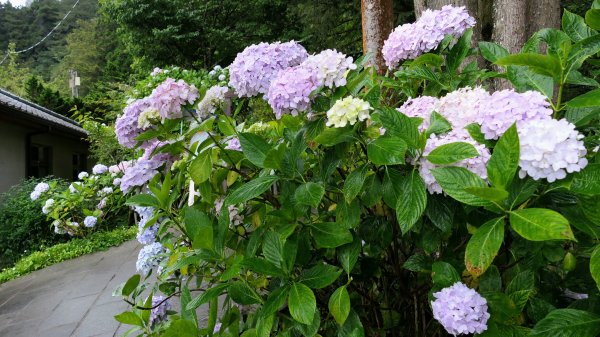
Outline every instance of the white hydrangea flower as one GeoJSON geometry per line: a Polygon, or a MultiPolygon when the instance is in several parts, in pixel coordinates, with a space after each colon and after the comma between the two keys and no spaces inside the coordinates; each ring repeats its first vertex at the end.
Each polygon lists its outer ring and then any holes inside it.
{"type": "Polygon", "coordinates": [[[353,125],[358,121],[363,121],[369,118],[371,108],[369,103],[361,99],[349,96],[341,100],[336,101],[334,105],[327,113],[327,119],[326,126],[333,126],[337,128],[344,127],[348,124],[353,125]]]}
{"type": "Polygon", "coordinates": [[[346,76],[349,70],[356,69],[356,66],[353,62],[353,58],[348,56],[333,49],[329,49],[323,51],[318,54],[309,56],[302,64],[302,66],[312,69],[316,75],[319,82],[323,85],[330,88],[339,87],[346,85],[346,76]]]}
{"type": "Polygon", "coordinates": [[[549,182],[566,178],[567,173],[577,172],[587,166],[588,162],[585,156],[587,152],[582,140],[584,136],[577,131],[574,125],[565,120],[544,119],[523,123],[518,131],[520,143],[520,177],[531,176],[534,180],[545,179],[549,182]]]}
{"type": "Polygon", "coordinates": [[[472,123],[479,122],[489,96],[488,92],[480,87],[473,88],[465,87],[449,93],[437,101],[433,110],[444,116],[454,129],[461,129],[472,123]]]}
{"type": "Polygon", "coordinates": [[[55,200],[51,198],[49,199],[47,199],[42,209],[42,213],[44,214],[48,214],[52,211],[51,210],[55,203],[55,200]]]}
{"type": "Polygon", "coordinates": [[[137,121],[137,125],[139,129],[145,130],[151,127],[153,123],[151,122],[154,120],[158,120],[160,117],[159,112],[157,109],[149,108],[141,112],[138,117],[137,121]]]}
{"type": "Polygon", "coordinates": [[[40,197],[42,193],[39,191],[33,190],[35,191],[32,191],[30,195],[30,199],[35,201],[36,200],[40,198],[38,197],[40,197]]]}
{"type": "Polygon", "coordinates": [[[202,117],[214,113],[218,107],[224,103],[226,94],[229,90],[229,88],[225,86],[214,86],[209,88],[206,93],[202,100],[198,103],[197,108],[198,114],[202,117]]]}
{"type": "Polygon", "coordinates": [[[96,175],[105,173],[108,171],[108,167],[106,165],[100,164],[98,164],[94,166],[92,170],[93,174],[97,174],[96,175]]]}
{"type": "Polygon", "coordinates": [[[78,179],[82,180],[83,179],[88,177],[90,175],[87,172],[83,171],[78,174],[78,179]]]}

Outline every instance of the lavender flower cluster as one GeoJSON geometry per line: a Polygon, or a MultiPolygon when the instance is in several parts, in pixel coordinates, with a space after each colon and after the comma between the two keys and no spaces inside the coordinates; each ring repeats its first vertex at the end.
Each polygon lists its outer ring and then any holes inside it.
{"type": "Polygon", "coordinates": [[[250,97],[267,93],[273,79],[281,70],[298,65],[308,57],[308,53],[301,45],[294,41],[282,43],[280,42],[270,43],[263,43],[252,45],[246,48],[242,52],[238,54],[229,68],[230,79],[229,84],[234,90],[238,97],[250,97]]]}
{"type": "Polygon", "coordinates": [[[229,90],[229,88],[224,86],[214,86],[209,88],[206,93],[202,100],[198,103],[197,107],[197,111],[200,117],[203,117],[214,113],[218,107],[219,107],[223,104],[225,100],[225,96],[229,90]]]}
{"type": "Polygon", "coordinates": [[[167,311],[171,309],[172,307],[170,300],[162,296],[152,296],[152,307],[156,307],[151,310],[148,325],[151,326],[165,320],[167,317],[167,311]]]}
{"type": "Polygon", "coordinates": [[[458,39],[465,31],[475,25],[475,19],[469,15],[464,7],[455,7],[448,5],[439,10],[425,10],[420,18],[414,23],[405,24],[398,27],[393,31],[384,43],[382,50],[383,57],[386,63],[389,68],[396,68],[402,60],[413,59],[427,52],[436,48],[446,35],[451,35],[458,39]]]}
{"type": "Polygon", "coordinates": [[[141,244],[148,245],[156,241],[156,237],[158,230],[158,222],[148,226],[148,221],[153,217],[154,207],[144,207],[136,206],[135,209],[136,213],[141,217],[138,224],[138,232],[136,236],[137,239],[141,244]]]}
{"type": "Polygon", "coordinates": [[[157,174],[160,167],[173,161],[174,159],[169,153],[158,153],[154,154],[155,151],[167,143],[156,140],[151,141],[147,142],[142,146],[145,150],[144,155],[136,160],[129,166],[124,169],[124,174],[119,183],[121,191],[125,194],[127,193],[135,187],[144,185],[157,174]]]}
{"type": "Polygon", "coordinates": [[[116,119],[115,126],[115,133],[120,144],[128,148],[132,148],[137,144],[136,137],[151,126],[154,119],[173,119],[182,117],[182,106],[194,103],[197,99],[199,95],[198,91],[193,85],[189,85],[183,80],[176,81],[172,78],[168,78],[151,92],[151,94],[147,97],[133,101],[125,108],[123,114],[116,119]]]}
{"type": "Polygon", "coordinates": [[[267,96],[268,101],[275,113],[278,120],[285,113],[289,113],[295,116],[300,112],[310,111],[311,99],[310,94],[320,87],[327,87],[331,88],[346,85],[346,75],[349,70],[356,68],[352,58],[334,50],[330,49],[322,52],[318,54],[309,56],[304,62],[297,66],[280,71],[271,84],[267,96]]]}
{"type": "Polygon", "coordinates": [[[433,294],[436,300],[431,302],[434,317],[445,328],[447,332],[455,336],[463,334],[477,334],[481,333],[487,329],[487,322],[490,317],[486,299],[479,294],[462,283],[458,282],[453,285],[433,294]]]}
{"type": "Polygon", "coordinates": [[[144,275],[149,274],[151,270],[159,265],[160,261],[159,255],[165,253],[166,250],[161,243],[157,242],[152,243],[144,246],[140,251],[136,263],[136,267],[137,271],[144,275]]]}

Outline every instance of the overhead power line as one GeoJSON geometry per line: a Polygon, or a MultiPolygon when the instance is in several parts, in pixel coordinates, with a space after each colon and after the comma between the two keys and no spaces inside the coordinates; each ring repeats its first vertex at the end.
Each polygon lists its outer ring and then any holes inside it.
{"type": "Polygon", "coordinates": [[[1,62],[0,60],[0,64],[1,66],[6,59],[7,59],[10,54],[18,54],[26,52],[31,50],[43,43],[46,39],[50,37],[54,32],[67,18],[78,4],[81,0],[77,0],[73,5],[71,8],[59,22],[41,39],[36,43],[27,48],[15,51],[11,51],[7,50],[5,55],[1,62]]]}

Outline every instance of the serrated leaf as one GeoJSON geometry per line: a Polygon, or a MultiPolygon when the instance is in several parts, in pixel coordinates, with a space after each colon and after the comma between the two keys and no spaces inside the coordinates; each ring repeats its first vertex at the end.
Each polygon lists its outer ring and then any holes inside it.
{"type": "Polygon", "coordinates": [[[192,162],[189,167],[189,172],[190,176],[196,184],[200,184],[209,179],[212,171],[212,151],[208,150],[198,154],[196,158],[192,162]]]}
{"type": "Polygon", "coordinates": [[[341,273],[341,269],[330,265],[322,264],[318,264],[310,269],[303,270],[298,280],[300,282],[306,285],[312,289],[320,289],[325,287],[333,283],[338,278],[341,273]]]}
{"type": "Polygon", "coordinates": [[[564,9],[562,17],[562,29],[572,40],[576,42],[587,38],[598,33],[589,28],[585,22],[584,18],[565,9],[564,9]]]}
{"type": "Polygon", "coordinates": [[[348,317],[350,310],[350,298],[346,286],[341,286],[332,294],[329,300],[328,306],[329,310],[336,321],[339,325],[343,325],[348,317]]]}
{"type": "Polygon", "coordinates": [[[156,208],[160,207],[160,203],[156,197],[150,194],[137,194],[128,198],[125,204],[129,206],[156,207],[156,208]]]}
{"type": "Polygon", "coordinates": [[[557,212],[548,209],[536,208],[529,208],[512,211],[510,213],[510,224],[515,231],[524,238],[531,241],[562,240],[575,240],[567,219],[557,212]]]}
{"type": "Polygon", "coordinates": [[[482,41],[478,44],[480,52],[484,59],[492,63],[496,61],[501,58],[508,56],[510,53],[502,46],[492,42],[488,42],[482,41]]]}
{"type": "Polygon", "coordinates": [[[498,253],[504,239],[504,217],[500,217],[489,221],[477,229],[475,233],[470,239],[467,245],[465,253],[465,264],[468,271],[473,275],[477,277],[481,276],[491,264],[498,253]]]}
{"type": "Polygon", "coordinates": [[[567,309],[556,309],[551,312],[543,319],[536,324],[531,333],[531,336],[574,337],[597,337],[600,333],[600,316],[583,310],[567,309]]]}
{"type": "Polygon", "coordinates": [[[590,164],[582,170],[574,175],[573,180],[571,186],[571,191],[583,194],[596,195],[600,194],[600,164],[590,164]]]}
{"type": "Polygon", "coordinates": [[[599,246],[598,244],[592,253],[590,259],[590,272],[597,285],[598,289],[600,289],[600,244],[599,246]]]}
{"type": "Polygon", "coordinates": [[[354,131],[352,127],[346,127],[342,128],[326,128],[313,140],[317,143],[326,146],[333,146],[354,139],[354,131]]]}
{"type": "Polygon", "coordinates": [[[224,200],[223,207],[238,204],[247,201],[260,195],[271,187],[273,183],[280,178],[277,176],[262,176],[254,179],[246,183],[235,190],[228,195],[224,200]]]}
{"type": "Polygon", "coordinates": [[[600,30],[600,9],[598,9],[592,8],[586,12],[585,19],[586,24],[591,28],[596,30],[600,30]]]}
{"type": "Polygon", "coordinates": [[[405,153],[407,149],[407,143],[399,137],[395,136],[390,136],[384,135],[371,142],[367,146],[368,159],[375,165],[386,165],[403,164],[405,161],[405,153]]]}
{"type": "Polygon", "coordinates": [[[139,284],[141,277],[139,274],[136,274],[131,277],[128,280],[124,285],[121,292],[121,295],[127,297],[134,291],[139,284]]]}
{"type": "Polygon", "coordinates": [[[140,326],[144,326],[142,320],[139,316],[132,312],[124,312],[113,317],[119,322],[123,324],[140,326]]]}
{"type": "Polygon", "coordinates": [[[482,188],[487,186],[484,180],[467,169],[460,167],[443,167],[441,168],[432,169],[431,171],[436,180],[447,194],[458,201],[474,206],[485,206],[490,205],[490,201],[484,199],[473,195],[465,191],[465,188],[472,187],[477,187],[482,188]]]}
{"type": "Polygon", "coordinates": [[[298,204],[311,206],[316,207],[318,206],[325,193],[325,189],[322,184],[312,182],[308,182],[299,186],[296,190],[294,194],[295,199],[298,204]]]}
{"type": "Polygon", "coordinates": [[[413,169],[407,176],[403,178],[400,184],[400,195],[399,193],[397,204],[395,208],[398,222],[401,230],[403,234],[407,233],[421,217],[427,205],[427,194],[425,184],[417,171],[413,169]]]}
{"type": "Polygon", "coordinates": [[[386,130],[386,134],[396,136],[401,138],[412,148],[418,148],[420,141],[420,135],[418,131],[418,126],[416,122],[407,116],[392,108],[383,108],[377,111],[377,115],[382,125],[386,130]]]}
{"type": "Polygon", "coordinates": [[[220,284],[208,289],[199,296],[192,300],[186,307],[187,310],[194,310],[213,299],[218,297],[221,293],[225,291],[229,285],[227,284],[220,284]]]}
{"type": "Polygon", "coordinates": [[[271,149],[271,147],[268,142],[259,136],[255,134],[251,133],[240,133],[239,138],[243,153],[250,162],[259,167],[264,167],[264,162],[267,155],[271,149]]]}
{"type": "Polygon", "coordinates": [[[214,236],[213,231],[212,220],[204,213],[194,208],[189,207],[185,209],[184,221],[186,232],[192,242],[192,248],[197,249],[199,248],[211,250],[213,249],[213,240],[214,236]]]}
{"type": "Polygon", "coordinates": [[[438,261],[433,263],[432,268],[432,280],[434,284],[442,288],[444,288],[452,285],[455,283],[460,281],[460,276],[456,270],[451,264],[442,261],[438,261]]]}
{"type": "Polygon", "coordinates": [[[365,166],[361,166],[353,171],[348,175],[344,184],[343,191],[344,197],[347,203],[350,203],[361,191],[363,186],[366,179],[367,167],[365,166]]]}
{"type": "Polygon", "coordinates": [[[465,142],[454,142],[439,146],[432,150],[427,156],[427,160],[434,164],[439,165],[445,165],[450,164],[469,158],[475,157],[479,155],[479,154],[473,145],[465,142]]]}
{"type": "Polygon", "coordinates": [[[297,321],[303,324],[311,324],[313,319],[314,313],[316,309],[316,299],[312,290],[302,283],[294,283],[290,289],[288,300],[289,311],[292,317],[297,321]]]}
{"type": "Polygon", "coordinates": [[[513,124],[500,138],[497,143],[487,165],[487,170],[488,178],[494,187],[505,189],[510,185],[519,166],[520,147],[516,124],[513,124]]]}
{"type": "Polygon", "coordinates": [[[277,312],[284,305],[287,298],[289,294],[290,286],[285,286],[276,289],[270,293],[261,310],[260,314],[263,318],[271,315],[277,312]]]}
{"type": "Polygon", "coordinates": [[[338,260],[347,274],[350,274],[355,265],[358,260],[358,256],[360,252],[361,246],[357,239],[354,242],[344,245],[338,248],[338,260]]]}
{"type": "Polygon", "coordinates": [[[520,66],[525,66],[535,73],[551,77],[558,81],[561,71],[560,61],[555,56],[549,55],[545,55],[534,53],[521,53],[507,56],[499,59],[495,62],[497,65],[504,66],[509,66],[513,65],[520,66]]]}
{"type": "Polygon", "coordinates": [[[255,290],[248,285],[245,281],[237,281],[230,284],[228,288],[228,294],[232,300],[239,304],[244,305],[248,305],[260,303],[262,302],[262,298],[257,294],[255,290]]]}
{"type": "Polygon", "coordinates": [[[594,89],[596,90],[589,91],[583,94],[572,99],[566,103],[568,107],[579,108],[591,107],[595,107],[600,106],[600,89],[594,89]]]}
{"type": "Polygon", "coordinates": [[[509,194],[506,190],[490,187],[468,187],[464,189],[468,193],[486,200],[493,201],[501,201],[507,199],[509,194]]]}
{"type": "Polygon", "coordinates": [[[320,247],[327,248],[335,248],[345,244],[354,241],[351,232],[347,229],[334,222],[328,222],[326,223],[320,223],[311,225],[311,232],[315,241],[320,247]]]}

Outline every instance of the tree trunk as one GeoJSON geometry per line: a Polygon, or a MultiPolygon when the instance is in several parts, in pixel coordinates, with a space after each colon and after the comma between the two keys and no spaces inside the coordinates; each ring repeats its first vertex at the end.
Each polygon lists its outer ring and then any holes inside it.
{"type": "Polygon", "coordinates": [[[370,62],[371,65],[375,65],[380,74],[384,74],[387,68],[381,52],[384,42],[388,37],[394,27],[393,4],[393,0],[362,0],[361,3],[363,40],[363,49],[365,54],[371,53],[373,57],[370,62]]]}
{"type": "Polygon", "coordinates": [[[529,37],[542,28],[559,28],[561,24],[561,15],[560,0],[528,0],[528,22],[530,22],[527,34],[529,37]]]}

